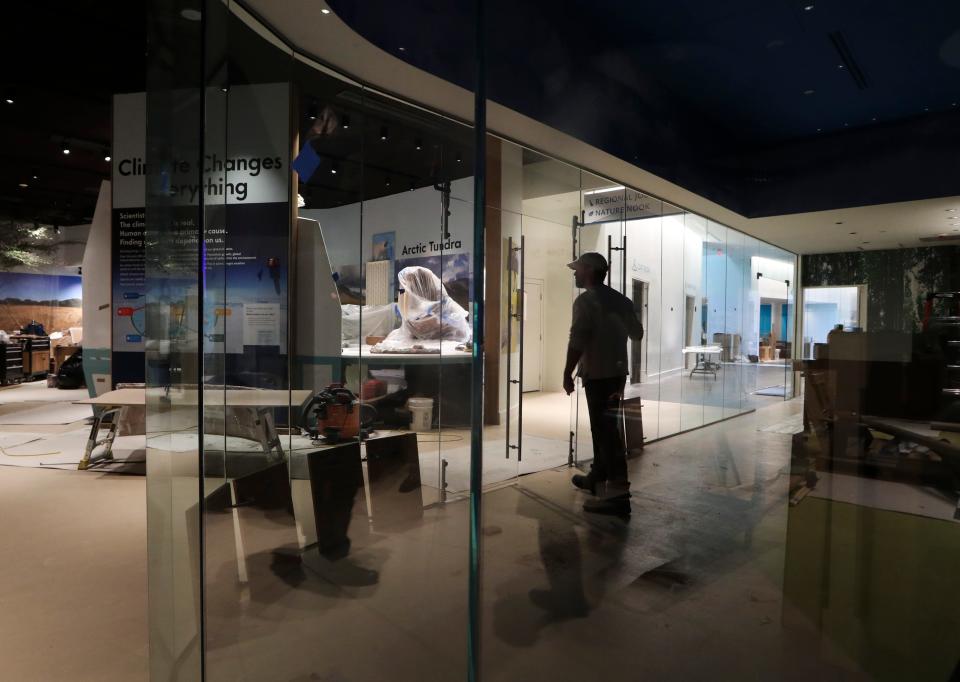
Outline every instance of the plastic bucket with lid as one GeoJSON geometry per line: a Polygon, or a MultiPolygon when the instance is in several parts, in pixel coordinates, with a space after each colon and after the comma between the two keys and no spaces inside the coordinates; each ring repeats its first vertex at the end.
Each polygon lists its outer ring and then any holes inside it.
{"type": "Polygon", "coordinates": [[[412,397],[407,400],[407,407],[412,414],[411,429],[418,432],[430,431],[432,427],[433,405],[434,401],[432,398],[412,397]]]}

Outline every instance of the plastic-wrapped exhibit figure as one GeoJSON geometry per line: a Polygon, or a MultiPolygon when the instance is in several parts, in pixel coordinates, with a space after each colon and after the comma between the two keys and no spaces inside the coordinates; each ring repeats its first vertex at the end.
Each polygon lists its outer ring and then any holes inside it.
{"type": "Polygon", "coordinates": [[[370,349],[376,353],[439,353],[443,341],[462,343],[470,341],[472,336],[471,328],[467,320],[468,313],[450,297],[440,279],[429,269],[417,266],[403,268],[398,274],[400,315],[402,319],[401,326],[390,333],[385,340],[370,349]]]}

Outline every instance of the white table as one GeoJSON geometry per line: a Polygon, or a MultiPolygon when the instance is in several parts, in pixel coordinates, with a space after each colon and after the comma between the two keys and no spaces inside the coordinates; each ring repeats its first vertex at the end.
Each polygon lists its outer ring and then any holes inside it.
{"type": "MultiPolygon", "coordinates": [[[[86,470],[96,462],[113,460],[112,445],[116,436],[122,414],[128,408],[145,407],[147,401],[146,388],[122,388],[98,396],[77,401],[73,403],[90,405],[97,408],[83,456],[78,466],[78,470],[86,470]],[[101,444],[105,447],[104,452],[94,457],[92,451],[101,444]],[[105,427],[109,430],[102,440],[99,436],[100,430],[105,427]]],[[[265,448],[282,448],[274,427],[271,410],[280,407],[298,408],[312,396],[312,391],[306,390],[248,389],[207,387],[203,392],[206,404],[227,407],[243,407],[255,409],[260,417],[259,422],[264,430],[261,441],[265,448]]],[[[163,400],[177,406],[197,406],[200,402],[200,392],[196,388],[179,390],[175,388],[158,396],[158,400],[163,400]]]]}
{"type": "Polygon", "coordinates": [[[717,345],[701,345],[699,346],[687,346],[682,349],[683,355],[692,354],[696,355],[696,363],[690,374],[691,379],[694,373],[707,374],[712,374],[715,380],[720,367],[720,363],[709,359],[711,355],[721,356],[723,350],[721,346],[717,345]]]}

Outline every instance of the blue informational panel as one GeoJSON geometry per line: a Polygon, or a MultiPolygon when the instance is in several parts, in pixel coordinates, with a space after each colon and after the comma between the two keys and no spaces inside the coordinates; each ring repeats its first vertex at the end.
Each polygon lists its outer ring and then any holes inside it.
{"type": "MultiPolygon", "coordinates": [[[[287,343],[287,259],[290,227],[289,84],[279,83],[231,87],[229,93],[213,92],[205,103],[207,119],[225,121],[230,135],[221,147],[208,146],[200,168],[196,160],[177,160],[157,175],[147,175],[149,169],[145,154],[145,94],[116,95],[114,105],[113,205],[111,250],[113,383],[144,381],[144,352],[149,328],[172,334],[201,335],[204,352],[244,357],[246,347],[258,346],[256,373],[276,374],[275,380],[281,383],[287,343]],[[197,208],[204,203],[202,262],[178,262],[176,279],[184,293],[182,307],[187,308],[198,287],[204,287],[201,329],[176,329],[182,311],[148,311],[144,243],[146,182],[154,177],[162,181],[161,190],[184,212],[176,221],[195,239],[197,208]],[[262,367],[266,356],[277,358],[275,366],[262,367]],[[161,320],[169,320],[172,327],[165,327],[161,320]]],[[[246,372],[241,359],[217,364],[228,375],[221,378],[231,383],[245,383],[236,376],[246,372]]],[[[196,245],[183,251],[195,261],[196,245]]]]}

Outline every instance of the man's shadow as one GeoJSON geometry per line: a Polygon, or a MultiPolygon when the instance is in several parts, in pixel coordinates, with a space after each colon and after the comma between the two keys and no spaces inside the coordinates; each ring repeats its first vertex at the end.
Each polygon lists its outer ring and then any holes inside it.
{"type": "MultiPolygon", "coordinates": [[[[517,511],[519,516],[535,520],[537,525],[537,555],[520,556],[517,576],[498,588],[503,594],[493,606],[493,628],[499,639],[514,646],[532,646],[546,627],[564,622],[589,618],[591,613],[599,607],[608,591],[604,575],[620,563],[628,536],[626,519],[621,517],[603,517],[595,519],[562,508],[528,491],[513,489],[518,496],[517,511]],[[540,565],[544,570],[547,586],[529,586],[534,582],[540,565]],[[585,553],[590,573],[585,576],[585,553]]],[[[488,566],[488,571],[499,571],[504,567],[488,566]]]]}

